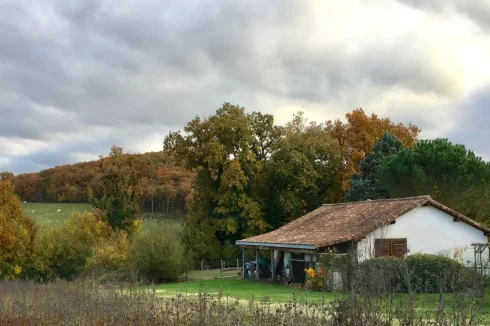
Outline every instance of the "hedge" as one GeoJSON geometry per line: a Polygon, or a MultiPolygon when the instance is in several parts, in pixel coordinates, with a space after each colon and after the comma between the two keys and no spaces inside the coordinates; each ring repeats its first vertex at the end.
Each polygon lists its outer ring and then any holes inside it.
{"type": "Polygon", "coordinates": [[[447,257],[427,254],[414,254],[402,259],[393,257],[381,257],[367,260],[360,263],[358,267],[359,269],[353,284],[361,290],[391,291],[404,292],[410,290],[421,292],[448,292],[463,289],[479,279],[473,270],[466,268],[458,262],[447,257]]]}

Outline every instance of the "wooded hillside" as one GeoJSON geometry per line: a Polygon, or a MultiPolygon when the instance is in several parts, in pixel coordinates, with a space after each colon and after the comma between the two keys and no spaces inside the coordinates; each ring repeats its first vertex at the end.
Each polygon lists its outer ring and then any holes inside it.
{"type": "MultiPolygon", "coordinates": [[[[157,211],[175,215],[183,215],[186,211],[187,203],[190,199],[195,173],[175,164],[173,158],[161,152],[150,152],[143,154],[128,154],[123,156],[121,164],[125,164],[134,159],[142,173],[141,177],[138,181],[136,191],[142,211],[157,211]]],[[[30,201],[55,202],[89,202],[89,196],[101,197],[103,192],[102,170],[103,162],[113,158],[106,157],[99,160],[55,167],[35,173],[29,173],[12,176],[16,194],[23,200],[30,201]]]]}

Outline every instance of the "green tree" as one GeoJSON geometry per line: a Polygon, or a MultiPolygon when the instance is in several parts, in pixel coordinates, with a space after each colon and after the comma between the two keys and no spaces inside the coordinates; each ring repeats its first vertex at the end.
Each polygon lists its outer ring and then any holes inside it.
{"type": "Polygon", "coordinates": [[[381,185],[387,189],[391,197],[403,197],[429,194],[436,200],[480,222],[489,223],[490,211],[490,165],[472,152],[466,149],[464,145],[455,145],[445,139],[420,141],[411,149],[405,149],[387,159],[383,164],[380,174],[381,185]]]}
{"type": "Polygon", "coordinates": [[[382,138],[376,142],[372,150],[360,164],[360,173],[352,175],[350,182],[350,188],[345,197],[345,201],[360,201],[370,199],[380,199],[389,198],[389,193],[384,187],[380,185],[379,178],[379,171],[385,159],[391,155],[396,154],[404,148],[403,143],[397,138],[387,131],[382,138]]]}
{"type": "Polygon", "coordinates": [[[273,116],[256,113],[246,114],[244,108],[226,103],[214,113],[215,114],[203,120],[198,117],[188,123],[183,132],[169,133],[164,142],[164,151],[185,162],[187,167],[197,172],[190,213],[184,224],[184,239],[191,239],[210,237],[205,243],[212,243],[215,236],[222,244],[227,240],[235,240],[246,236],[263,232],[268,228],[263,209],[264,192],[266,181],[265,164],[275,143],[281,134],[281,128],[274,126],[273,116]]]}
{"type": "Polygon", "coordinates": [[[180,226],[164,223],[158,223],[150,229],[145,230],[135,235],[129,251],[129,262],[142,278],[149,281],[160,283],[164,281],[176,281],[188,269],[189,261],[185,251],[181,244],[180,231],[180,226]]]}
{"type": "Polygon", "coordinates": [[[337,140],[332,137],[330,132],[324,124],[308,123],[300,112],[285,127],[285,135],[276,145],[268,166],[269,176],[268,181],[270,198],[268,209],[269,224],[276,226],[301,216],[327,202],[333,202],[342,190],[340,175],[340,170],[342,166],[342,149],[337,140]]]}
{"type": "Polygon", "coordinates": [[[108,223],[114,228],[130,231],[135,224],[136,214],[139,210],[139,198],[143,193],[141,185],[144,181],[145,174],[147,171],[147,165],[142,162],[137,156],[124,154],[122,147],[113,146],[108,158],[100,158],[101,180],[104,195],[100,198],[92,197],[90,200],[93,206],[103,211],[107,218],[108,223]]]}

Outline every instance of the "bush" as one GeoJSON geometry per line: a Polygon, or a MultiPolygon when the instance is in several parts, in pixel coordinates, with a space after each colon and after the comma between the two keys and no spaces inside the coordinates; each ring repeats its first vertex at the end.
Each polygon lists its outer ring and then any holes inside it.
{"type": "Polygon", "coordinates": [[[424,254],[414,254],[403,259],[392,257],[380,257],[364,261],[359,266],[359,270],[356,276],[356,284],[361,290],[368,291],[398,291],[396,292],[411,290],[422,292],[450,292],[462,289],[469,286],[479,279],[472,270],[466,268],[456,261],[446,257],[436,255],[424,254]]]}
{"type": "Polygon", "coordinates": [[[129,259],[131,267],[138,270],[139,276],[145,280],[159,283],[164,281],[177,280],[187,269],[187,261],[181,241],[180,232],[180,227],[169,223],[160,222],[149,230],[145,230],[134,236],[130,251],[129,259]]]}
{"type": "Polygon", "coordinates": [[[355,286],[364,292],[392,292],[405,291],[407,287],[407,281],[406,277],[407,273],[407,267],[404,260],[394,257],[380,257],[361,262],[356,277],[355,286]]]}
{"type": "Polygon", "coordinates": [[[55,278],[72,279],[80,275],[85,269],[87,261],[93,254],[97,243],[104,239],[108,239],[112,231],[108,224],[98,219],[91,213],[85,212],[83,213],[75,212],[62,224],[50,224],[41,229],[35,245],[35,252],[30,270],[31,275],[27,275],[28,278],[41,279],[47,280],[55,278]]]}
{"type": "Polygon", "coordinates": [[[425,254],[414,254],[404,259],[411,274],[411,280],[416,289],[419,289],[424,292],[437,292],[441,291],[445,292],[454,290],[462,285],[463,279],[464,266],[454,260],[447,257],[425,254]]]}
{"type": "Polygon", "coordinates": [[[94,248],[93,253],[87,260],[85,270],[85,274],[94,275],[104,274],[108,272],[123,271],[127,268],[128,264],[129,241],[127,232],[123,231],[115,231],[107,238],[101,239],[94,248]]]}
{"type": "Polygon", "coordinates": [[[313,268],[304,269],[304,270],[306,274],[306,284],[308,288],[313,290],[317,290],[317,291],[325,289],[325,271],[324,267],[320,267],[317,271],[313,268]]]}

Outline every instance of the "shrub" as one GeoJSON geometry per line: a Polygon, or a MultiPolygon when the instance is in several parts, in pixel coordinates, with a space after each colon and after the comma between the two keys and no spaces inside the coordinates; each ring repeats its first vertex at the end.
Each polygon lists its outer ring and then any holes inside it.
{"type": "Polygon", "coordinates": [[[92,255],[87,260],[85,271],[86,274],[94,275],[117,271],[121,271],[125,270],[128,264],[129,241],[127,232],[123,231],[115,231],[107,238],[99,240],[93,251],[92,255]]]}
{"type": "Polygon", "coordinates": [[[29,275],[33,278],[52,279],[58,277],[64,279],[72,279],[81,274],[84,270],[88,259],[92,256],[95,247],[98,242],[109,237],[112,231],[108,224],[98,219],[91,213],[85,212],[83,213],[75,212],[62,224],[51,224],[46,226],[40,230],[38,238],[35,244],[35,256],[32,264],[31,273],[36,275],[29,275]]]}
{"type": "Polygon", "coordinates": [[[411,280],[416,289],[419,289],[424,292],[437,292],[441,291],[445,292],[454,290],[462,285],[464,268],[460,263],[452,259],[442,256],[426,254],[414,254],[405,259],[408,269],[411,274],[411,280]]]}
{"type": "Polygon", "coordinates": [[[374,291],[379,292],[385,292],[402,291],[406,290],[406,286],[407,282],[406,278],[407,272],[407,267],[404,260],[394,257],[380,257],[364,261],[359,266],[358,271],[355,272],[356,278],[354,286],[355,286],[364,292],[370,292],[374,291]]]}
{"type": "Polygon", "coordinates": [[[139,276],[146,280],[159,283],[163,281],[176,280],[184,273],[187,267],[187,258],[185,255],[180,236],[180,227],[176,225],[161,222],[155,224],[151,229],[142,231],[134,236],[130,251],[129,257],[130,265],[138,270],[139,276]]]}
{"type": "Polygon", "coordinates": [[[325,270],[322,266],[316,271],[315,269],[310,267],[311,268],[305,269],[306,277],[306,283],[307,287],[313,290],[323,290],[325,287],[325,270]]]}
{"type": "Polygon", "coordinates": [[[474,273],[456,261],[446,257],[436,255],[424,254],[415,254],[402,259],[394,257],[380,257],[364,261],[360,263],[358,272],[355,277],[357,287],[364,291],[398,291],[396,292],[411,290],[423,292],[449,292],[461,289],[468,286],[476,280],[474,273]]]}

